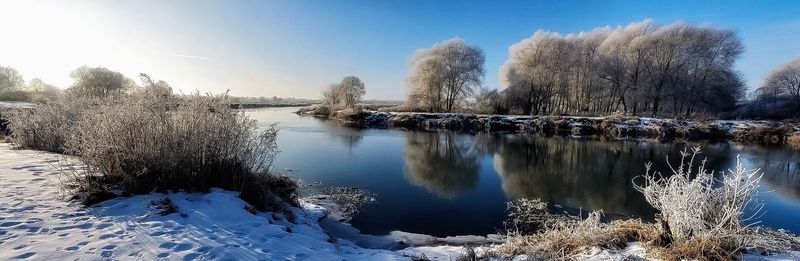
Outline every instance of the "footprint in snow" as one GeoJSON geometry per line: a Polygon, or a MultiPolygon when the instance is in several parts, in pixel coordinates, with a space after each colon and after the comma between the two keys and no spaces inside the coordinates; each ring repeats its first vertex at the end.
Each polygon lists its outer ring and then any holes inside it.
{"type": "Polygon", "coordinates": [[[6,222],[0,223],[0,227],[10,227],[15,226],[22,223],[23,222],[10,221],[12,222],[6,222]]]}
{"type": "Polygon", "coordinates": [[[186,243],[181,243],[183,244],[178,244],[174,249],[174,250],[179,251],[186,251],[191,249],[194,247],[190,244],[186,243]]]}
{"type": "Polygon", "coordinates": [[[97,224],[96,229],[105,229],[105,228],[113,226],[113,224],[111,223],[102,223],[98,225],[97,224]]]}
{"type": "Polygon", "coordinates": [[[16,259],[26,259],[31,257],[35,255],[37,253],[33,252],[29,252],[22,254],[15,257],[13,258],[16,259]]]}
{"type": "Polygon", "coordinates": [[[202,254],[196,253],[191,253],[184,256],[183,260],[186,261],[194,260],[198,259],[201,255],[202,254]]]}
{"type": "Polygon", "coordinates": [[[103,236],[102,234],[99,238],[100,240],[101,238],[101,240],[115,237],[115,235],[113,234],[105,234],[103,236]]]}

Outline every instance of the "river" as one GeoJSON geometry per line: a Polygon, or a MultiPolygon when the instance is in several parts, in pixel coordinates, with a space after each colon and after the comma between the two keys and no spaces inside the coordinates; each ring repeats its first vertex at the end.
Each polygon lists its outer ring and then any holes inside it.
{"type": "Polygon", "coordinates": [[[263,127],[276,122],[279,129],[278,145],[280,152],[274,162],[274,168],[294,178],[330,186],[345,186],[362,188],[375,195],[376,201],[369,204],[350,223],[364,234],[382,235],[395,230],[439,236],[482,235],[502,231],[507,200],[518,198],[539,198],[555,206],[554,210],[577,214],[602,209],[609,218],[631,217],[651,220],[656,213],[633,186],[632,179],[644,173],[644,163],[652,162],[655,169],[668,175],[667,156],[673,164],[679,159],[681,150],[688,146],[700,146],[708,161],[706,167],[715,170],[734,169],[738,154],[746,168],[761,168],[765,175],[757,198],[765,204],[763,213],[757,220],[762,225],[800,232],[800,152],[778,147],[739,144],[730,142],[676,143],[587,139],[519,134],[462,134],[442,132],[416,132],[386,129],[358,129],[342,127],[336,122],[295,115],[296,108],[246,109],[247,114],[263,127]]]}

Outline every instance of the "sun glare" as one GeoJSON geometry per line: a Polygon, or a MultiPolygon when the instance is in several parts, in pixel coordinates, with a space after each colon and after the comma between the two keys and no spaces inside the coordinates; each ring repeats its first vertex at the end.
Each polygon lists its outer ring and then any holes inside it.
{"type": "Polygon", "coordinates": [[[126,60],[135,60],[117,38],[118,33],[99,21],[97,14],[87,12],[86,7],[70,2],[17,1],[0,3],[0,10],[13,10],[13,12],[6,11],[0,17],[0,30],[4,35],[0,44],[0,56],[5,64],[9,64],[24,72],[26,80],[37,77],[63,88],[72,83],[69,74],[73,69],[83,65],[103,65],[122,71],[129,71],[126,60]]]}

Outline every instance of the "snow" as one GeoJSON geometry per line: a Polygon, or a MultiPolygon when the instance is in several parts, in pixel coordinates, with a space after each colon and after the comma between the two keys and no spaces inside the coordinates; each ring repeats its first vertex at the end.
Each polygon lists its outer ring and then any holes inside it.
{"type": "MultiPolygon", "coordinates": [[[[61,199],[58,188],[58,174],[52,168],[63,156],[50,153],[25,150],[12,150],[9,144],[0,143],[0,260],[106,260],[332,260],[410,260],[414,257],[424,257],[433,260],[454,260],[465,252],[463,245],[483,245],[475,249],[480,253],[500,241],[499,235],[436,238],[431,236],[395,231],[383,236],[362,235],[355,229],[328,216],[329,211],[320,206],[305,202],[293,210],[296,218],[294,223],[288,221],[282,214],[269,212],[252,214],[245,209],[246,203],[237,197],[237,193],[223,190],[214,190],[209,193],[156,193],[113,199],[88,208],[75,201],[61,199]],[[177,209],[176,213],[162,215],[157,202],[169,198],[177,209]],[[410,247],[395,251],[367,248],[363,246],[387,249],[398,246],[398,241],[410,247]]],[[[589,260],[621,260],[631,257],[645,257],[645,250],[640,244],[632,243],[623,250],[592,249],[578,258],[589,260]]],[[[800,253],[791,252],[787,255],[769,256],[743,255],[748,260],[796,260],[800,253]]],[[[517,256],[512,260],[528,260],[527,256],[517,256]]]]}
{"type": "Polygon", "coordinates": [[[43,260],[69,260],[124,259],[147,260],[162,259],[177,260],[410,260],[392,251],[365,249],[345,240],[329,243],[329,237],[316,221],[325,215],[325,209],[311,204],[305,204],[295,210],[297,218],[295,223],[287,222],[282,215],[275,213],[261,213],[254,215],[245,210],[245,203],[233,192],[217,190],[204,194],[191,193],[151,194],[110,200],[89,208],[82,207],[79,203],[59,199],[57,185],[58,177],[49,165],[56,162],[59,156],[47,153],[10,149],[9,145],[0,143],[0,260],[24,259],[43,260]],[[151,202],[169,198],[180,212],[161,217],[158,207],[151,202]]]}
{"type": "Polygon", "coordinates": [[[0,108],[32,108],[36,105],[29,103],[25,102],[7,101],[0,101],[0,108]]]}

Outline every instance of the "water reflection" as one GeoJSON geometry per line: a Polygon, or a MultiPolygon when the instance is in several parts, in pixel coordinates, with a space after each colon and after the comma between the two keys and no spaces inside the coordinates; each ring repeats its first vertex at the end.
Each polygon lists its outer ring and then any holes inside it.
{"type": "Polygon", "coordinates": [[[248,111],[263,126],[279,121],[279,153],[275,165],[295,170],[290,174],[299,179],[331,185],[361,187],[377,195],[377,201],[354,218],[353,224],[365,233],[382,234],[397,230],[441,236],[492,233],[501,227],[505,214],[505,203],[510,198],[535,197],[575,210],[579,208],[585,211],[603,209],[612,217],[620,215],[649,219],[654,213],[638,191],[634,190],[631,181],[634,177],[643,174],[645,162],[653,162],[655,168],[665,174],[669,173],[665,160],[668,155],[673,163],[677,161],[681,150],[687,146],[702,146],[708,169],[725,170],[735,167],[737,153],[747,168],[760,168],[765,172],[760,192],[773,191],[759,195],[767,213],[760,218],[764,225],[800,232],[800,153],[782,148],[726,143],[673,143],[665,144],[633,141],[593,140],[513,134],[479,134],[430,133],[372,129],[364,130],[342,127],[335,121],[322,121],[309,117],[299,117],[289,108],[248,111]]]}
{"type": "MultiPolygon", "coordinates": [[[[626,142],[616,141],[582,140],[570,138],[518,135],[481,134],[467,138],[448,133],[407,133],[406,138],[406,175],[411,182],[445,198],[452,198],[465,191],[476,187],[478,182],[480,159],[484,157],[492,157],[494,170],[500,178],[502,190],[508,198],[539,198],[545,201],[576,209],[596,210],[601,209],[612,215],[621,215],[648,218],[653,217],[654,211],[639,192],[633,188],[632,179],[644,173],[644,163],[653,162],[654,169],[666,175],[670,173],[666,160],[669,156],[674,164],[679,158],[678,152],[687,146],[694,146],[698,144],[658,144],[632,141],[626,142]]],[[[711,169],[726,169],[735,164],[735,157],[730,144],[726,143],[701,144],[705,152],[701,157],[707,158],[707,167],[711,169]]]]}
{"type": "MultiPolygon", "coordinates": [[[[655,144],[635,142],[608,142],[551,137],[523,136],[505,136],[499,144],[503,144],[494,157],[494,165],[497,172],[502,178],[503,190],[511,198],[540,198],[547,202],[563,204],[570,207],[594,210],[602,209],[609,213],[648,218],[652,217],[653,210],[637,190],[633,188],[632,179],[644,173],[644,162],[654,162],[654,167],[663,173],[668,174],[665,158],[669,156],[676,160],[676,153],[686,144],[655,144]]],[[[729,147],[712,145],[704,148],[709,151],[709,167],[729,164],[730,158],[710,155],[728,155],[729,147]]]]}
{"type": "Polygon", "coordinates": [[[429,191],[446,198],[452,198],[464,191],[475,188],[478,182],[478,168],[481,155],[470,139],[464,139],[453,133],[434,133],[410,132],[406,135],[405,152],[405,167],[404,172],[409,181],[415,185],[424,187],[429,191]]]}
{"type": "Polygon", "coordinates": [[[769,190],[779,195],[783,198],[792,201],[800,200],[800,152],[788,150],[776,150],[773,148],[757,146],[752,147],[738,146],[743,152],[743,160],[752,168],[759,168],[765,174],[762,179],[769,190]]]}

